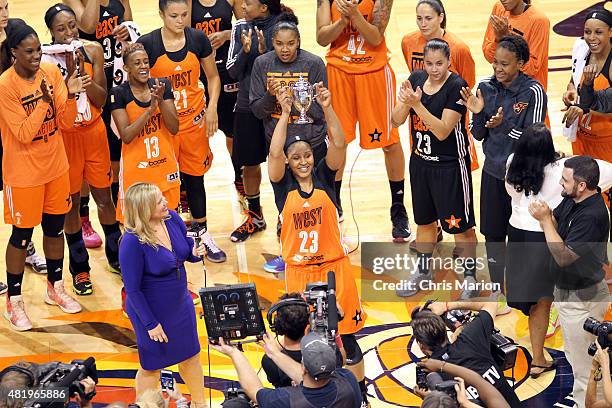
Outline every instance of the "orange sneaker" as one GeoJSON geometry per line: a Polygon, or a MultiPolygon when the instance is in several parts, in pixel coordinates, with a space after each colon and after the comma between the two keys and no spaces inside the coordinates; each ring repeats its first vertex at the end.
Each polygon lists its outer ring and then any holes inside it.
{"type": "Polygon", "coordinates": [[[80,304],[66,292],[63,284],[63,280],[58,280],[53,285],[49,282],[47,282],[47,289],[45,299],[45,303],[52,305],[56,305],[65,313],[71,314],[80,312],[82,308],[80,304]]]}
{"type": "Polygon", "coordinates": [[[9,297],[8,294],[6,295],[7,303],[6,310],[4,314],[5,317],[9,322],[10,327],[14,330],[19,331],[26,331],[32,329],[32,324],[30,320],[25,311],[24,304],[23,300],[21,295],[13,296],[9,297]]]}

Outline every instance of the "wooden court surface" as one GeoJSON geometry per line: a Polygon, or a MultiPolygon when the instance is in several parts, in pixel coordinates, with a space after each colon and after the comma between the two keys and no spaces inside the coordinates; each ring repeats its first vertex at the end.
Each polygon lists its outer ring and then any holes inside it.
{"type": "MultiPolygon", "coordinates": [[[[43,301],[46,277],[26,270],[23,291],[28,313],[34,325],[32,332],[18,333],[10,330],[5,320],[0,318],[0,367],[19,359],[40,361],[63,360],[95,354],[101,374],[101,384],[109,387],[100,390],[98,401],[109,401],[128,395],[124,389],[112,387],[131,387],[138,360],[129,321],[120,312],[120,278],[106,271],[104,252],[101,248],[89,252],[95,290],[93,295],[79,298],[85,310],[78,315],[65,315],[56,308],[45,305],[43,301]]],[[[279,252],[275,231],[277,213],[265,167],[261,193],[268,229],[242,244],[234,244],[229,239],[230,232],[243,221],[232,182],[233,174],[223,135],[219,133],[210,141],[215,157],[212,168],[206,175],[206,182],[209,229],[229,259],[223,264],[207,264],[207,285],[256,281],[263,305],[267,306],[285,291],[283,280],[262,270],[263,262],[279,252]]],[[[363,301],[369,316],[367,334],[359,341],[366,354],[366,369],[372,394],[377,396],[372,406],[419,405],[419,400],[407,389],[414,383],[409,328],[395,323],[406,322],[413,304],[400,302],[370,303],[363,301]]],[[[354,249],[358,242],[357,223],[360,241],[391,242],[391,224],[389,218],[389,192],[382,151],[361,151],[353,143],[349,149],[343,187],[344,227],[347,241],[354,249]]],[[[458,34],[471,47],[478,79],[492,74],[492,69],[482,55],[481,44],[493,1],[446,0],[448,30],[458,34]]],[[[396,0],[387,30],[387,44],[391,52],[391,63],[399,83],[409,75],[400,48],[401,36],[416,29],[414,8],[416,1],[396,0]]],[[[550,402],[566,390],[567,367],[533,380],[526,379],[528,354],[520,359],[515,376],[521,383],[518,393],[523,400],[539,394],[551,393],[550,402]]],[[[561,134],[561,97],[569,78],[568,69],[550,73],[548,90],[549,112],[557,148],[568,153],[572,150],[561,134]]],[[[42,41],[49,41],[50,37],[43,20],[44,11],[56,1],[44,0],[10,0],[10,16],[24,19],[36,29],[42,41]]],[[[294,10],[300,19],[302,47],[323,57],[326,51],[315,42],[315,0],[290,0],[285,3],[294,10]]],[[[552,26],[579,11],[575,7],[585,8],[595,3],[564,0],[533,0],[547,14],[552,26]]],[[[144,34],[160,26],[156,0],[131,0],[134,19],[144,34]]],[[[561,36],[551,32],[550,43],[551,68],[569,68],[573,38],[561,36]]],[[[524,346],[528,345],[527,320],[514,311],[495,322],[503,331],[524,346]]],[[[222,381],[237,379],[228,359],[211,353],[213,388],[221,389],[222,381]]],[[[205,283],[201,265],[188,265],[189,280],[195,292],[205,283]]],[[[553,354],[562,352],[563,346],[560,331],[546,343],[553,354]]],[[[249,346],[247,355],[257,368],[262,349],[249,346]]],[[[475,209],[478,214],[480,170],[473,173],[475,196],[475,209]]],[[[203,347],[202,362],[207,365],[205,327],[199,321],[199,331],[203,347]]],[[[5,246],[10,234],[10,226],[0,225],[0,240],[5,246]]],[[[38,250],[42,250],[42,232],[36,227],[34,237],[38,250]]],[[[405,203],[411,218],[411,201],[407,176],[405,203]]],[[[102,232],[91,200],[91,218],[98,232],[102,232]]],[[[405,152],[408,144],[405,125],[400,131],[405,152]]],[[[351,256],[353,264],[360,265],[360,252],[358,248],[351,256]]],[[[221,393],[215,389],[213,396],[215,405],[220,401],[221,393]]],[[[484,159],[480,143],[478,148],[481,165],[484,159]]],[[[64,276],[70,279],[66,259],[64,276]]],[[[0,270],[5,270],[2,256],[0,270]]]]}

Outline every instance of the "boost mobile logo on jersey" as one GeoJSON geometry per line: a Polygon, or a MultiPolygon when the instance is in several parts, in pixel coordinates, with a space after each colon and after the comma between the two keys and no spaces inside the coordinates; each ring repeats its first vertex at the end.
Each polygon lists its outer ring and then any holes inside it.
{"type": "Polygon", "coordinates": [[[138,165],[137,167],[141,169],[147,168],[148,166],[148,162],[143,162],[141,161],[138,165]]]}
{"type": "Polygon", "coordinates": [[[513,109],[516,114],[520,114],[526,107],[527,109],[528,103],[526,102],[518,102],[513,105],[513,109]]]}

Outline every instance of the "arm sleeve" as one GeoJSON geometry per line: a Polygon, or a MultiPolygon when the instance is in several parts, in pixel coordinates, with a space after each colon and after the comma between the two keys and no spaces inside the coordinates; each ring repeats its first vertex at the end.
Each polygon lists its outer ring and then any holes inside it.
{"type": "Polygon", "coordinates": [[[465,105],[462,101],[461,94],[461,89],[466,86],[467,86],[467,82],[460,77],[456,76],[448,90],[447,97],[444,109],[449,109],[457,112],[461,114],[465,114],[467,109],[465,105]]]}
{"type": "Polygon", "coordinates": [[[159,80],[164,83],[165,83],[165,90],[163,95],[163,99],[166,100],[173,100],[174,98],[173,90],[171,82],[167,79],[163,78],[159,80]]]}
{"type": "Polygon", "coordinates": [[[203,31],[199,30],[192,29],[191,32],[194,33],[196,45],[197,43],[199,48],[198,51],[198,55],[197,55],[199,59],[205,58],[212,54],[213,50],[210,41],[206,35],[203,31]]]}
{"type": "Polygon", "coordinates": [[[509,119],[505,114],[502,123],[498,126],[499,130],[511,138],[518,139],[522,135],[523,129],[534,123],[542,122],[545,120],[547,107],[547,96],[542,87],[539,83],[533,83],[530,87],[530,97],[526,111],[526,118],[522,126],[520,126],[513,120],[509,119]]]}
{"type": "Polygon", "coordinates": [[[109,108],[111,112],[115,110],[122,109],[126,109],[126,104],[123,98],[122,86],[112,87],[110,93],[110,103],[109,108]]]}
{"type": "Polygon", "coordinates": [[[146,329],[150,330],[156,327],[159,323],[153,314],[141,289],[144,272],[144,253],[142,247],[136,236],[130,233],[125,233],[121,241],[119,255],[124,285],[127,297],[129,301],[134,307],[138,318],[146,329]]]}
{"type": "Polygon", "coordinates": [[[286,408],[290,397],[288,392],[282,388],[275,389],[263,388],[257,392],[256,397],[257,402],[259,407],[266,408],[286,408]]]}
{"type": "Polygon", "coordinates": [[[326,67],[324,62],[321,58],[317,58],[317,62],[314,71],[313,80],[312,78],[311,83],[315,83],[322,82],[327,89],[328,85],[328,79],[326,67]]]}
{"type": "Polygon", "coordinates": [[[486,107],[488,103],[493,102],[488,100],[488,96],[484,86],[482,82],[478,85],[478,88],[482,94],[485,102],[485,107],[480,113],[476,114],[472,114],[471,129],[472,134],[475,139],[481,141],[487,138],[489,134],[489,130],[485,126],[487,120],[486,107]]]}
{"type": "Polygon", "coordinates": [[[50,106],[49,104],[40,99],[34,109],[29,116],[22,105],[18,94],[6,89],[2,89],[3,96],[0,100],[0,117],[7,129],[11,129],[11,133],[20,143],[29,144],[39,131],[44,121],[50,106]]]}
{"type": "Polygon", "coordinates": [[[251,79],[249,97],[251,111],[256,117],[263,120],[268,117],[274,112],[276,105],[276,98],[267,91],[267,74],[263,65],[264,58],[257,58],[254,63],[251,73],[251,79]]]}
{"type": "Polygon", "coordinates": [[[524,67],[523,70],[529,76],[537,78],[542,66],[548,58],[549,46],[550,21],[544,16],[533,21],[530,32],[530,38],[528,39],[530,54],[530,59],[524,67]]]}
{"type": "Polygon", "coordinates": [[[69,129],[74,128],[74,124],[77,116],[77,108],[76,97],[68,99],[68,91],[65,82],[58,69],[56,68],[54,73],[55,81],[53,93],[53,96],[56,113],[56,117],[58,118],[58,126],[62,129],[69,129]]]}
{"type": "Polygon", "coordinates": [[[233,25],[232,29],[230,45],[228,52],[228,56],[226,64],[226,69],[231,77],[236,80],[241,80],[245,75],[245,70],[248,58],[248,56],[243,52],[241,39],[240,35],[246,24],[242,21],[233,25]]]}
{"type": "MultiPolygon", "coordinates": [[[[487,27],[483,41],[482,48],[483,53],[486,60],[492,64],[497,45],[495,35],[493,28],[489,19],[488,20],[487,27]]],[[[497,2],[496,2],[490,15],[496,14],[497,2]]]]}
{"type": "Polygon", "coordinates": [[[581,86],[580,97],[580,103],[581,107],[589,108],[592,110],[603,113],[612,113],[612,88],[608,88],[600,91],[594,91],[593,84],[589,85],[585,85],[581,86]]]}
{"type": "Polygon", "coordinates": [[[405,61],[408,68],[409,72],[412,71],[411,66],[409,53],[408,42],[409,41],[408,36],[404,36],[401,43],[401,47],[404,58],[405,61]]]}

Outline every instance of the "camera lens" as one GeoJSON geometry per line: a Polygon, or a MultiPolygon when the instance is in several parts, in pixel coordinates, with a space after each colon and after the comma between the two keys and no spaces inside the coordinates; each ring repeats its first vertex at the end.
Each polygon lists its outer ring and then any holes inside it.
{"type": "Polygon", "coordinates": [[[584,330],[594,335],[597,335],[598,329],[601,324],[599,321],[592,317],[588,317],[585,321],[583,327],[584,330]]]}

